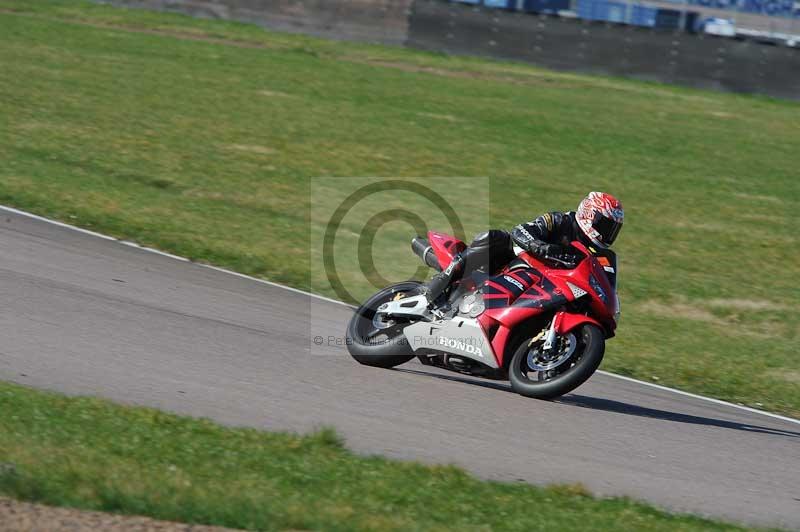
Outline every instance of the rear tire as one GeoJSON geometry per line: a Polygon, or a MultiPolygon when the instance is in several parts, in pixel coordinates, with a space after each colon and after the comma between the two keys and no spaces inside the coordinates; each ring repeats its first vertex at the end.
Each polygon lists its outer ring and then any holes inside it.
{"type": "MultiPolygon", "coordinates": [[[[374,367],[391,368],[407,362],[415,357],[414,353],[402,332],[381,342],[370,342],[365,336],[365,332],[372,327],[375,310],[382,304],[393,299],[400,292],[413,295],[421,294],[422,284],[418,282],[408,281],[389,286],[375,294],[357,309],[351,319],[346,332],[346,339],[348,350],[352,357],[361,364],[374,367]]],[[[399,329],[405,324],[399,324],[395,329],[399,329]]]]}
{"type": "MultiPolygon", "coordinates": [[[[527,340],[523,340],[517,348],[510,363],[509,372],[509,379],[513,390],[523,396],[542,399],[552,399],[567,394],[588,380],[597,369],[602,361],[604,355],[605,341],[603,330],[592,324],[585,324],[573,332],[579,340],[579,344],[572,358],[579,357],[571,367],[549,379],[538,381],[529,379],[525,371],[528,363],[528,354],[530,349],[527,340]]],[[[566,364],[573,364],[572,360],[567,360],[566,364]]]]}

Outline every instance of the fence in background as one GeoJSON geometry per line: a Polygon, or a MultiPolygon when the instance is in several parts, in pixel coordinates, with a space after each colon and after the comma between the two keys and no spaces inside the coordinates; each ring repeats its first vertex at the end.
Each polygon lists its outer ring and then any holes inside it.
{"type": "Polygon", "coordinates": [[[722,19],[732,32],[738,27],[742,35],[774,38],[779,41],[795,35],[800,42],[800,0],[449,0],[468,5],[519,11],[577,16],[586,19],[663,28],[683,28],[689,31],[700,30],[699,24],[709,18],[722,19]]]}
{"type": "MultiPolygon", "coordinates": [[[[674,9],[685,10],[697,6],[720,10],[728,13],[733,16],[737,13],[755,14],[774,17],[795,18],[800,18],[800,3],[795,0],[661,0],[671,4],[674,9]]],[[[539,0],[450,0],[457,2],[473,5],[482,5],[487,7],[526,11],[530,9],[530,4],[539,0]]],[[[627,0],[620,3],[633,5],[641,2],[641,0],[627,0]]],[[[563,0],[567,5],[564,9],[569,9],[569,0],[563,0]]]]}
{"type": "Polygon", "coordinates": [[[536,16],[525,13],[474,7],[434,0],[416,0],[410,21],[408,45],[424,49],[525,61],[560,70],[624,76],[704,88],[763,94],[785,98],[800,99],[800,49],[763,45],[758,42],[651,29],[635,26],[547,16],[536,16]]]}
{"type": "MultiPolygon", "coordinates": [[[[800,100],[800,50],[782,46],[770,46],[751,41],[658,30],[644,27],[530,14],[447,2],[442,0],[107,0],[115,4],[188,13],[192,15],[252,22],[268,28],[345,39],[407,45],[421,49],[525,61],[560,70],[623,76],[690,86],[760,94],[800,100]]],[[[522,0],[526,2],[559,2],[564,0],[522,0]]]]}

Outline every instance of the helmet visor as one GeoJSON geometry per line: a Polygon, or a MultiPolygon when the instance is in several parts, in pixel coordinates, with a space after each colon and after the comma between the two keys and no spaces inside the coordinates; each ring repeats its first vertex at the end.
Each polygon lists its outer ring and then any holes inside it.
{"type": "Polygon", "coordinates": [[[597,213],[594,219],[593,228],[599,233],[603,243],[606,245],[611,245],[616,239],[622,227],[622,223],[607,217],[600,213],[597,213]]]}

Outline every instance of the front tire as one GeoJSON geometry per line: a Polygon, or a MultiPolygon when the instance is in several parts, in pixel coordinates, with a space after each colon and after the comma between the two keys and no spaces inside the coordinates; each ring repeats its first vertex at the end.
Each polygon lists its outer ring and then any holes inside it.
{"type": "Polygon", "coordinates": [[[550,371],[535,371],[531,366],[531,347],[527,340],[522,341],[515,352],[509,366],[509,379],[513,390],[523,396],[542,399],[552,399],[567,394],[588,380],[601,364],[604,355],[605,339],[602,329],[592,324],[584,324],[576,330],[570,332],[577,344],[573,353],[561,366],[550,371]]]}
{"type": "Polygon", "coordinates": [[[381,329],[375,325],[375,318],[376,310],[380,305],[393,299],[401,293],[406,295],[416,295],[422,292],[423,287],[420,282],[408,281],[389,286],[375,294],[357,309],[351,319],[346,332],[346,340],[349,353],[358,362],[364,365],[383,368],[391,368],[407,362],[414,358],[414,353],[402,332],[403,328],[411,322],[390,323],[385,329],[381,329]],[[374,333],[382,333],[383,338],[374,333]]]}

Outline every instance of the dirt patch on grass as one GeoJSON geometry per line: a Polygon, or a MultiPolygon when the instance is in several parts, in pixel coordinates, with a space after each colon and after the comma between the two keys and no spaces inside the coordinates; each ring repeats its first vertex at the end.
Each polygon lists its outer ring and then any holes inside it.
{"type": "Polygon", "coordinates": [[[733,232],[740,231],[741,227],[732,227],[731,225],[718,222],[697,222],[680,220],[670,224],[673,227],[694,232],[702,232],[706,231],[719,232],[733,232]]]}
{"type": "Polygon", "coordinates": [[[708,104],[714,102],[713,98],[662,89],[651,86],[637,86],[627,82],[618,83],[611,79],[598,77],[592,78],[585,78],[579,75],[534,70],[532,66],[524,64],[505,67],[492,64],[482,66],[482,70],[470,70],[463,67],[456,67],[452,69],[441,68],[399,61],[353,56],[344,56],[339,59],[358,63],[397,69],[407,72],[422,73],[454,78],[484,80],[519,85],[559,88],[573,88],[580,89],[593,88],[671,97],[708,104]]]}
{"type": "Polygon", "coordinates": [[[704,303],[712,307],[736,310],[753,311],[779,311],[788,310],[787,306],[766,300],[760,300],[738,299],[735,298],[731,299],[710,299],[704,303]]]}
{"type": "Polygon", "coordinates": [[[275,149],[269,147],[256,145],[233,144],[229,144],[224,146],[226,149],[231,150],[254,153],[262,155],[270,155],[276,153],[275,149]]]}
{"type": "Polygon", "coordinates": [[[748,200],[759,201],[763,201],[775,203],[781,203],[784,201],[780,198],[775,196],[762,195],[743,193],[734,193],[734,195],[740,198],[748,200]]]}
{"type": "Polygon", "coordinates": [[[22,502],[0,496],[0,532],[48,532],[62,530],[68,530],[72,532],[116,531],[133,532],[220,532],[232,530],[227,528],[199,525],[194,525],[164,521],[159,521],[145,517],[127,516],[66,508],[60,508],[22,502]]]}
{"type": "Polygon", "coordinates": [[[672,303],[668,304],[657,301],[648,301],[639,306],[640,310],[644,312],[668,318],[679,318],[722,325],[726,324],[725,320],[715,316],[710,312],[697,306],[686,303],[672,303]]]}
{"type": "Polygon", "coordinates": [[[451,122],[459,122],[462,120],[452,115],[422,112],[418,112],[417,115],[421,117],[425,117],[440,120],[451,122]]]}
{"type": "Polygon", "coordinates": [[[642,85],[634,84],[627,80],[618,82],[612,78],[594,77],[592,80],[592,86],[598,88],[602,88],[624,92],[640,94],[645,94],[649,96],[656,97],[656,96],[679,99],[702,104],[713,104],[717,101],[709,96],[704,96],[700,93],[692,94],[694,93],[684,92],[690,89],[671,90],[664,88],[659,88],[659,85],[642,85]]]}
{"type": "Polygon", "coordinates": [[[395,69],[406,72],[428,74],[452,78],[481,80],[519,85],[545,86],[555,88],[585,88],[593,85],[574,81],[567,81],[549,76],[534,76],[525,74],[518,76],[503,75],[498,73],[469,70],[454,70],[410,63],[378,59],[364,58],[352,56],[344,56],[339,59],[361,64],[395,69]]]}
{"type": "Polygon", "coordinates": [[[294,98],[297,96],[279,91],[265,90],[258,90],[258,94],[266,97],[275,98],[294,98]]]}
{"type": "Polygon", "coordinates": [[[682,298],[677,301],[670,302],[654,301],[647,301],[637,305],[637,311],[666,319],[682,319],[703,323],[718,330],[726,335],[755,338],[772,338],[788,334],[784,324],[775,320],[761,321],[741,320],[741,312],[767,312],[788,309],[788,307],[764,300],[728,299],[719,299],[705,300],[693,302],[682,298]],[[725,316],[715,315],[714,309],[726,311],[738,311],[725,316]]]}
{"type": "Polygon", "coordinates": [[[709,111],[708,114],[717,118],[721,118],[726,119],[734,118],[737,116],[733,114],[728,112],[720,111],[709,111]]]}
{"type": "Polygon", "coordinates": [[[781,223],[785,223],[786,217],[780,214],[775,214],[771,215],[765,214],[741,213],[737,215],[739,219],[750,221],[761,222],[775,223],[777,222],[781,223]]]}
{"type": "Polygon", "coordinates": [[[800,370],[784,370],[774,369],[766,372],[766,376],[791,383],[796,384],[800,384],[800,370]]]}

